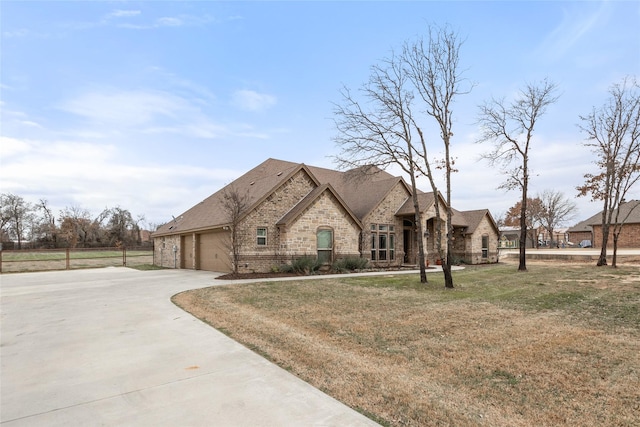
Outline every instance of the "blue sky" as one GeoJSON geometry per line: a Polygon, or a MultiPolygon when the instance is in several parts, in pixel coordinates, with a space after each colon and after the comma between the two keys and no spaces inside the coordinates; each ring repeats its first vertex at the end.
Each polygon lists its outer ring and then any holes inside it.
{"type": "MultiPolygon", "coordinates": [[[[529,2],[434,2],[187,2],[60,2],[4,1],[0,3],[1,60],[0,79],[1,138],[0,191],[19,194],[32,203],[45,198],[56,211],[68,206],[81,206],[96,214],[106,207],[121,206],[157,225],[179,214],[269,157],[333,168],[334,142],[333,106],[343,85],[355,89],[368,79],[370,68],[407,41],[426,34],[427,24],[451,25],[465,41],[460,54],[465,77],[476,84],[472,92],[456,100],[453,148],[459,170],[453,180],[453,206],[460,210],[488,208],[498,217],[519,199],[518,193],[496,190],[504,178],[478,156],[490,147],[476,144],[478,105],[493,97],[510,99],[524,84],[548,78],[559,85],[560,98],[540,121],[533,141],[531,194],[553,188],[573,198],[585,172],[593,172],[592,155],[581,145],[585,136],[578,130],[579,117],[606,101],[608,87],[626,75],[640,75],[640,3],[631,1],[529,2]]],[[[579,221],[600,211],[600,204],[579,197],[579,221]]],[[[421,189],[431,191],[426,180],[421,189]]],[[[640,198],[637,188],[631,198],[640,198]]]]}

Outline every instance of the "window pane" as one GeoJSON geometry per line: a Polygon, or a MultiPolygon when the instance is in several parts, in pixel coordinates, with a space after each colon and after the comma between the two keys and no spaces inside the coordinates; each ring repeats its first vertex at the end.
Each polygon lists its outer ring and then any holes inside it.
{"type": "Polygon", "coordinates": [[[390,236],[389,234],[389,257],[391,261],[395,260],[395,235],[391,234],[390,236]]]}
{"type": "Polygon", "coordinates": [[[317,247],[319,250],[322,249],[331,249],[332,247],[332,231],[330,230],[319,230],[317,234],[317,247]]]}
{"type": "Polygon", "coordinates": [[[387,231],[387,225],[379,225],[379,230],[382,231],[387,231]]]}
{"type": "Polygon", "coordinates": [[[393,232],[394,231],[394,227],[393,225],[389,225],[389,231],[393,232]]]}
{"type": "Polygon", "coordinates": [[[387,249],[387,235],[385,234],[380,234],[379,237],[379,248],[380,250],[387,249]]]}
{"type": "Polygon", "coordinates": [[[266,236],[267,233],[267,229],[265,228],[258,228],[257,231],[257,235],[260,236],[266,236]]]}
{"type": "Polygon", "coordinates": [[[371,244],[371,249],[374,250],[375,250],[377,245],[376,246],[377,234],[374,233],[370,236],[372,237],[371,244]]]}
{"type": "Polygon", "coordinates": [[[375,224],[371,224],[370,228],[373,232],[374,231],[377,229],[377,225],[375,224]]]}

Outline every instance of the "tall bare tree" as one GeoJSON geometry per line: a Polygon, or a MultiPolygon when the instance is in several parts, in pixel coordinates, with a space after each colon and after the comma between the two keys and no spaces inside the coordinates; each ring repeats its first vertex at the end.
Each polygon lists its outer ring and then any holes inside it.
{"type": "Polygon", "coordinates": [[[561,224],[576,217],[576,204],[570,199],[565,197],[563,193],[552,189],[546,189],[537,197],[541,202],[542,206],[540,218],[540,222],[548,233],[552,245],[557,245],[560,243],[554,241],[554,230],[561,224]]]}
{"type": "Polygon", "coordinates": [[[225,187],[223,195],[222,208],[225,214],[230,235],[227,243],[228,249],[231,255],[232,268],[234,273],[238,273],[241,260],[242,251],[242,247],[245,237],[241,223],[242,219],[246,213],[249,206],[249,199],[248,194],[239,192],[240,190],[232,186],[225,187]]]}
{"type": "Polygon", "coordinates": [[[600,171],[594,174],[584,174],[585,184],[577,188],[581,197],[590,194],[593,200],[601,200],[603,204],[601,227],[602,231],[601,253],[596,265],[600,266],[607,265],[607,248],[611,226],[614,225],[613,242],[614,260],[617,253],[617,241],[624,222],[619,216],[621,204],[631,189],[640,179],[640,87],[635,77],[626,77],[619,83],[613,84],[609,90],[610,97],[603,106],[597,109],[594,107],[588,115],[579,117],[582,121],[581,130],[587,134],[587,141],[583,144],[590,148],[597,158],[593,161],[600,171]]]}
{"type": "Polygon", "coordinates": [[[529,165],[532,140],[535,126],[540,118],[546,111],[549,106],[557,101],[557,85],[546,79],[536,84],[527,84],[524,90],[521,90],[517,98],[509,104],[503,99],[493,99],[480,107],[478,123],[481,127],[480,143],[488,142],[493,144],[493,149],[482,156],[493,165],[501,166],[506,176],[505,182],[498,188],[509,190],[517,189],[521,191],[521,205],[519,263],[518,271],[526,271],[526,226],[527,196],[531,171],[529,165]]]}
{"type": "Polygon", "coordinates": [[[413,132],[417,127],[413,117],[412,107],[414,96],[411,90],[407,88],[408,77],[401,58],[392,55],[389,59],[382,60],[382,65],[372,66],[369,81],[360,88],[359,93],[364,100],[365,109],[347,87],[342,90],[342,103],[335,106],[334,113],[336,117],[335,122],[338,133],[334,140],[342,150],[336,159],[342,167],[357,167],[367,165],[373,165],[384,168],[390,165],[396,165],[409,175],[411,183],[415,225],[417,230],[420,276],[422,284],[427,282],[422,225],[416,182],[416,165],[413,144],[413,132]]]}
{"type": "Polygon", "coordinates": [[[453,136],[453,103],[458,95],[469,93],[472,87],[471,83],[464,87],[463,71],[460,67],[460,51],[463,41],[448,25],[440,26],[430,25],[428,31],[428,38],[420,38],[416,42],[404,44],[404,59],[409,71],[409,75],[419,95],[424,102],[426,114],[436,122],[444,148],[444,157],[440,163],[445,172],[446,224],[446,251],[443,250],[440,221],[441,221],[438,199],[439,192],[432,173],[425,142],[425,137],[421,138],[422,145],[421,156],[425,166],[423,172],[429,179],[436,201],[436,238],[439,254],[443,261],[442,265],[446,288],[453,288],[453,279],[451,271],[451,261],[453,232],[451,198],[451,173],[455,171],[453,167],[454,161],[451,156],[451,140],[453,136]]]}

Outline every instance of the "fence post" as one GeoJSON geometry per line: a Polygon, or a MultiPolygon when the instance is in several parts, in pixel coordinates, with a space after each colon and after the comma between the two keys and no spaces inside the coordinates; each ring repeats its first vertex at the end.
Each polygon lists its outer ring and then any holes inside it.
{"type": "Polygon", "coordinates": [[[123,266],[126,267],[126,247],[123,246],[123,266]]]}
{"type": "MultiPolygon", "coordinates": [[[[0,274],[2,274],[2,252],[3,252],[0,246],[0,274]]],[[[0,244],[1,246],[1,242],[0,244]]]]}
{"type": "Polygon", "coordinates": [[[66,248],[66,269],[69,270],[70,268],[70,249],[68,248],[66,248]]]}

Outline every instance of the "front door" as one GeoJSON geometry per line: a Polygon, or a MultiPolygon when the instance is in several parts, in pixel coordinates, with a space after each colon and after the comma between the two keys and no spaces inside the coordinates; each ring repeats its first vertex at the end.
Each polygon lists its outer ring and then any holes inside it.
{"type": "Polygon", "coordinates": [[[403,263],[408,264],[414,264],[415,262],[413,238],[412,237],[414,234],[412,228],[403,228],[403,246],[404,256],[403,263]]]}

